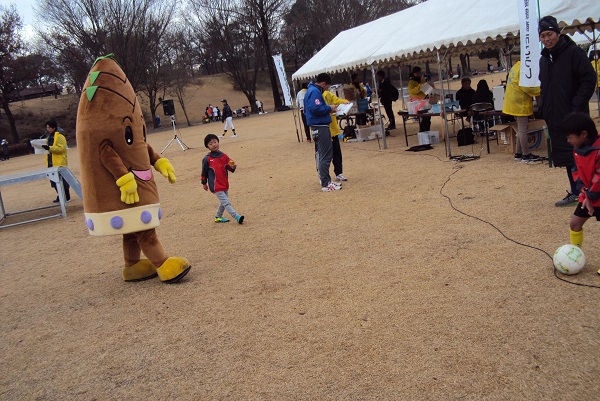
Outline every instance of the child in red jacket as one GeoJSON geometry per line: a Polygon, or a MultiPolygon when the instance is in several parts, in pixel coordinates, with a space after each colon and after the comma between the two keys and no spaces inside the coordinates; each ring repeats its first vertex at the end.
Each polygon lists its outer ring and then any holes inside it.
{"type": "Polygon", "coordinates": [[[566,116],[562,123],[563,133],[567,137],[567,142],[574,147],[573,153],[577,170],[574,174],[579,192],[579,202],[571,218],[570,225],[570,234],[571,244],[582,247],[583,239],[583,226],[588,219],[593,216],[600,222],[600,140],[597,129],[592,119],[587,114],[580,112],[573,112],[566,116]]]}
{"type": "Polygon", "coordinates": [[[229,220],[222,216],[225,209],[241,225],[244,220],[244,216],[237,213],[230,203],[228,197],[229,184],[228,179],[228,171],[235,172],[237,166],[234,161],[225,154],[219,150],[219,138],[213,134],[208,134],[204,139],[205,147],[209,149],[210,153],[205,156],[202,161],[202,167],[201,180],[205,191],[209,190],[216,195],[220,203],[215,218],[215,222],[220,223],[228,222],[229,220]]]}

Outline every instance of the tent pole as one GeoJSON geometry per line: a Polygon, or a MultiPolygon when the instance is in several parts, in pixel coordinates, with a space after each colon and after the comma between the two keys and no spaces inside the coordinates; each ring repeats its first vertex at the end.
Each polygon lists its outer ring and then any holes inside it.
{"type": "MultiPolygon", "coordinates": [[[[591,24],[592,30],[592,41],[593,39],[592,45],[594,49],[594,59],[596,64],[595,65],[596,69],[600,68],[600,59],[598,56],[597,42],[598,38],[596,36],[596,29],[594,23],[591,24]]],[[[596,94],[597,92],[597,104],[599,116],[600,116],[600,90],[597,83],[596,94]]]]}
{"type": "Polygon", "coordinates": [[[400,86],[400,94],[402,98],[403,110],[407,110],[407,104],[405,103],[404,96],[403,86],[402,73],[402,66],[398,66],[399,70],[400,86]]]}
{"type": "Polygon", "coordinates": [[[302,142],[299,135],[297,122],[296,118],[298,117],[300,122],[300,126],[302,127],[302,123],[300,113],[296,113],[296,85],[295,81],[292,81],[293,85],[292,86],[293,96],[294,96],[292,100],[292,108],[294,119],[295,126],[297,137],[298,143],[302,142]]]}
{"type": "Polygon", "coordinates": [[[379,96],[378,89],[378,84],[375,80],[376,75],[375,71],[374,66],[375,65],[371,64],[371,70],[372,74],[373,86],[374,87],[376,96],[378,100],[379,123],[381,128],[382,135],[383,147],[385,149],[387,149],[387,144],[385,130],[383,124],[381,109],[381,100],[379,96]]]}
{"type": "MultiPolygon", "coordinates": [[[[452,157],[451,153],[450,142],[448,121],[447,120],[443,100],[440,108],[440,112],[443,119],[444,129],[445,127],[445,132],[444,139],[446,143],[446,156],[450,158],[452,157]]],[[[437,49],[437,53],[438,71],[439,81],[442,82],[441,89],[440,99],[444,99],[445,99],[444,88],[441,71],[442,68],[440,55],[437,49]]]]}

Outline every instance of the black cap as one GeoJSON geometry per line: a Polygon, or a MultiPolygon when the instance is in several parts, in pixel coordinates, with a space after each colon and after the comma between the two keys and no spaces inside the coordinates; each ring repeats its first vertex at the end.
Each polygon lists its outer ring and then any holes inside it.
{"type": "Polygon", "coordinates": [[[224,98],[221,102],[227,103],[227,100],[225,99],[224,98]]]}
{"type": "Polygon", "coordinates": [[[559,26],[556,18],[552,16],[546,16],[542,18],[541,18],[538,25],[538,30],[539,34],[540,34],[545,31],[553,31],[559,34],[561,33],[559,26]]]}

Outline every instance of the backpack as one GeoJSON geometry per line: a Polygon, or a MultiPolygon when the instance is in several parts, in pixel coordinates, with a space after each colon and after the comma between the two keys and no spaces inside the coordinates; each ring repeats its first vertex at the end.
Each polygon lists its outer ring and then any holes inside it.
{"type": "Polygon", "coordinates": [[[393,101],[397,101],[399,98],[399,92],[396,88],[392,86],[393,90],[390,91],[391,100],[393,101]]]}
{"type": "Polygon", "coordinates": [[[343,138],[345,139],[349,139],[356,138],[356,129],[357,127],[353,125],[347,125],[344,127],[343,134],[343,138]]]}
{"type": "Polygon", "coordinates": [[[470,145],[475,143],[475,140],[472,128],[463,128],[465,129],[460,129],[457,134],[457,138],[458,146],[463,146],[470,145]]]}

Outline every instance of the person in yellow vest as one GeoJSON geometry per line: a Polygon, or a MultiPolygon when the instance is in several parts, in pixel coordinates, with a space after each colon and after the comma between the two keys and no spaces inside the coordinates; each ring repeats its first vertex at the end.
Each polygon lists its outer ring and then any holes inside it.
{"type": "MultiPolygon", "coordinates": [[[[343,174],[343,170],[342,153],[338,134],[339,135],[341,132],[335,113],[331,113],[331,118],[332,120],[329,126],[332,140],[332,163],[334,167],[334,172],[337,181],[347,181],[347,178],[343,174]]],[[[334,94],[326,89],[323,93],[323,97],[327,105],[338,105],[348,103],[348,100],[339,98],[334,94]]],[[[315,141],[315,145],[317,157],[317,166],[318,164],[318,150],[315,141]]]]}
{"type": "MultiPolygon", "coordinates": [[[[47,159],[47,166],[50,167],[67,166],[67,142],[65,137],[61,132],[57,131],[57,121],[53,119],[46,122],[46,130],[48,134],[46,145],[42,145],[43,148],[49,152],[47,159]]],[[[70,202],[70,186],[61,176],[60,178],[64,187],[66,202],[70,202]]],[[[59,193],[55,182],[51,180],[51,186],[59,193]]],[[[53,202],[59,202],[59,197],[57,196],[53,202]]]]}
{"type": "Polygon", "coordinates": [[[600,50],[596,50],[595,53],[595,58],[593,51],[589,56],[589,57],[593,67],[597,74],[597,87],[596,91],[599,98],[600,96],[600,50]]]}
{"type": "Polygon", "coordinates": [[[525,87],[519,85],[520,79],[520,60],[511,68],[508,76],[502,113],[514,116],[517,123],[517,131],[516,152],[514,156],[515,161],[529,162],[540,161],[541,157],[530,152],[528,142],[528,132],[527,134],[529,116],[533,115],[533,97],[540,96],[540,87],[525,87]]]}
{"type": "MultiPolygon", "coordinates": [[[[426,83],[426,79],[421,75],[422,69],[416,65],[411,71],[408,84],[408,92],[412,100],[420,100],[424,99],[429,96],[422,91],[422,86],[426,83]]],[[[425,132],[430,130],[431,124],[431,117],[419,117],[419,132],[425,132]]]]}

